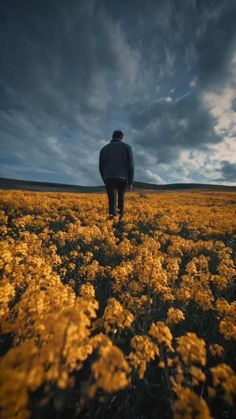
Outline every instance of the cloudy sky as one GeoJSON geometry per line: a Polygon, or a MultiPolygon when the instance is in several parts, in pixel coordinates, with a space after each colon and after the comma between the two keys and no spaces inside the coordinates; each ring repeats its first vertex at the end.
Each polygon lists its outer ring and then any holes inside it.
{"type": "Polygon", "coordinates": [[[98,158],[101,147],[110,141],[114,130],[120,129],[125,133],[124,140],[133,147],[135,166],[135,180],[156,183],[193,182],[232,185],[236,183],[236,0],[65,0],[0,0],[0,177],[84,185],[103,185],[98,169],[98,158]]]}

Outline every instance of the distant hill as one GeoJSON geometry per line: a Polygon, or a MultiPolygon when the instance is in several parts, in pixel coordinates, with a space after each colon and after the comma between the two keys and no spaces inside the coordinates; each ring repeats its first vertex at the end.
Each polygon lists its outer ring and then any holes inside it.
{"type": "MultiPolygon", "coordinates": [[[[21,190],[53,192],[62,192],[85,193],[101,193],[105,192],[105,186],[88,186],[72,185],[56,183],[21,180],[16,179],[2,178],[0,176],[0,189],[9,190],[7,189],[16,190],[21,190]]],[[[161,184],[161,185],[142,182],[134,182],[134,191],[175,191],[179,190],[192,191],[206,190],[213,191],[231,191],[236,192],[236,186],[213,185],[209,184],[189,183],[161,184]]]]}

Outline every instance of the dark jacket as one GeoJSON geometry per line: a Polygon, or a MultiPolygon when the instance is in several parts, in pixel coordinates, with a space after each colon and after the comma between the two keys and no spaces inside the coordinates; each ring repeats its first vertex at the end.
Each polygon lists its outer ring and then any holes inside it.
{"type": "Polygon", "coordinates": [[[104,183],[108,178],[125,179],[127,180],[129,185],[133,185],[134,170],[134,166],[133,153],[132,149],[130,145],[118,139],[113,139],[101,149],[99,157],[99,170],[104,183]]]}

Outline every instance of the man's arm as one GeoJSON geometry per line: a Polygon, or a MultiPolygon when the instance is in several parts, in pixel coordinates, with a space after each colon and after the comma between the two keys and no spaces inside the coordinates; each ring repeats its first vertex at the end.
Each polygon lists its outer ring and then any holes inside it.
{"type": "Polygon", "coordinates": [[[104,183],[105,183],[104,176],[104,154],[103,150],[101,150],[99,156],[99,171],[104,183]]]}
{"type": "Polygon", "coordinates": [[[128,183],[129,185],[133,185],[134,171],[134,162],[133,153],[132,149],[130,145],[128,145],[127,149],[127,153],[128,173],[128,183]]]}

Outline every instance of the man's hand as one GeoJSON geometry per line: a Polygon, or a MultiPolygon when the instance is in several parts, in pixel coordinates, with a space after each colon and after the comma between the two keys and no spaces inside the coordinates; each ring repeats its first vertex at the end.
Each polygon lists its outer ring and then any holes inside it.
{"type": "Polygon", "coordinates": [[[128,184],[128,190],[131,191],[132,191],[132,184],[128,184]]]}

